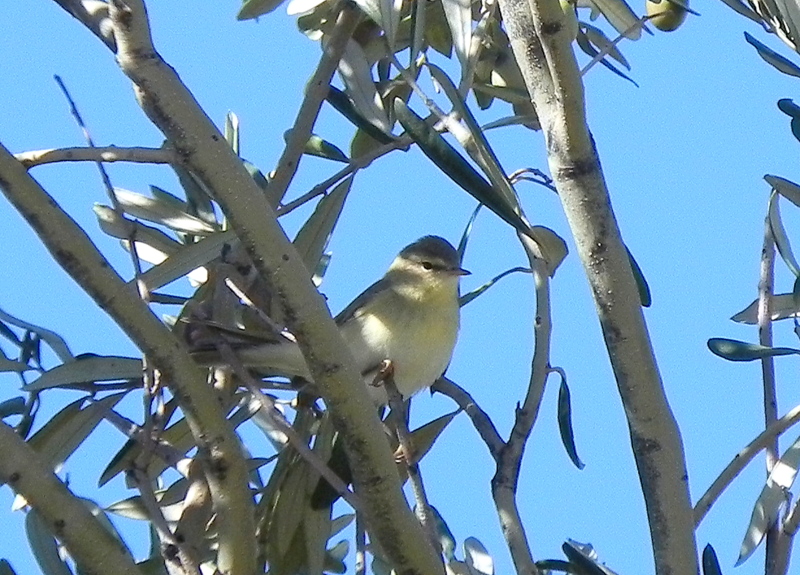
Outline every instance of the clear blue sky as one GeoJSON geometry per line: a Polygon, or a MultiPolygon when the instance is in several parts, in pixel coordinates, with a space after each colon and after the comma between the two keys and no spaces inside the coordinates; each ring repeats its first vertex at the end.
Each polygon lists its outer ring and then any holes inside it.
{"type": "MultiPolygon", "coordinates": [[[[625,239],[643,269],[653,292],[653,305],[646,313],[667,392],[684,437],[693,500],[699,497],[727,462],[763,428],[758,364],[730,364],[711,355],[704,344],[709,337],[756,338],[755,330],[727,320],[755,297],[763,223],[769,189],[761,177],[767,172],[800,181],[800,147],[774,102],[800,94],[798,82],[765,65],[743,38],[744,29],[787,55],[781,44],[718,2],[710,2],[679,31],[622,44],[638,88],[597,66],[586,78],[589,119],[625,239]]],[[[572,392],[577,449],[587,468],[580,472],[571,465],[558,439],[556,416],[557,380],[551,380],[525,459],[519,503],[536,559],[561,558],[560,545],[567,538],[592,543],[608,566],[622,575],[653,573],[649,536],[622,410],[580,263],[571,254],[553,280],[554,335],[551,362],[567,371],[572,392]]],[[[320,50],[300,34],[282,9],[258,22],[236,23],[237,2],[149,2],[156,44],[215,121],[233,109],[242,121],[242,154],[265,171],[273,168],[320,50]]],[[[63,76],[99,144],[158,146],[163,138],[138,110],[128,82],[105,47],[53,3],[7,3],[3,8],[4,32],[0,37],[0,139],[12,152],[83,144],[52,75],[63,76]]],[[[383,272],[397,250],[421,235],[434,232],[456,241],[475,203],[414,150],[390,155],[359,174],[331,247],[334,257],[323,287],[334,313],[383,272]]],[[[508,278],[463,310],[462,334],[448,375],[470,390],[506,435],[527,383],[532,341],[532,288],[530,278],[519,275],[508,278]]],[[[3,225],[0,255],[0,308],[63,334],[75,353],[135,354],[132,344],[49,259],[35,237],[4,200],[0,204],[3,225]]],[[[480,538],[494,556],[499,574],[512,569],[489,496],[490,459],[465,415],[454,422],[421,466],[429,493],[460,542],[469,535],[480,538]]],[[[712,542],[729,574],[764,477],[762,458],[733,483],[697,533],[699,547],[712,542]]],[[[37,168],[33,173],[83,226],[126,275],[131,274],[119,246],[99,233],[91,208],[94,202],[107,203],[95,169],[90,164],[37,168]]],[[[471,289],[505,269],[526,262],[509,227],[486,212],[479,218],[464,265],[474,273],[464,283],[471,289]]],[[[105,505],[128,495],[120,478],[97,492],[93,479],[123,438],[108,425],[67,463],[65,471],[74,490],[105,505]]],[[[523,167],[546,168],[540,134],[519,128],[491,132],[491,140],[508,172],[523,167]]],[[[8,557],[20,575],[39,572],[26,549],[22,513],[6,514],[12,499],[9,489],[0,489],[0,557],[8,557]]],[[[518,189],[529,218],[570,237],[556,197],[541,188],[522,183],[518,189]]],[[[109,169],[115,185],[144,193],[150,183],[178,191],[169,170],[113,164],[109,169]]],[[[780,413],[800,403],[795,378],[797,358],[778,361],[780,413]]],[[[298,195],[339,168],[336,164],[306,159],[290,192],[298,195]]],[[[349,126],[327,108],[316,132],[347,149],[349,126]]],[[[422,422],[453,408],[447,399],[422,396],[415,400],[415,420],[422,422]]],[[[752,575],[763,572],[763,550],[734,573],[752,575]]],[[[17,393],[17,378],[7,375],[0,379],[0,401],[17,393]]],[[[797,237],[800,219],[788,205],[783,212],[789,236],[797,237]]],[[[44,396],[47,414],[78,395],[44,396]]],[[[790,325],[779,325],[776,342],[794,345],[790,325]]],[[[791,291],[791,278],[781,269],[777,290],[791,291]]],[[[285,223],[293,231],[301,221],[296,218],[285,223]]]]}

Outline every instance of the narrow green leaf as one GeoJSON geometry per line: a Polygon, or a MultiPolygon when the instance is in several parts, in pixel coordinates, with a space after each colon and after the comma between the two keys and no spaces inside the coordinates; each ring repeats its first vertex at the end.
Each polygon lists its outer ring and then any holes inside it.
{"type": "Polygon", "coordinates": [[[619,51],[614,42],[609,39],[601,29],[583,22],[582,27],[587,40],[600,52],[606,53],[624,67],[630,71],[631,66],[623,54],[619,51]]]}
{"type": "Polygon", "coordinates": [[[23,391],[36,391],[56,387],[67,387],[74,384],[102,381],[118,381],[142,378],[142,359],[114,356],[99,356],[87,354],[45,372],[37,379],[27,385],[23,386],[23,391]]]}
{"type": "MultiPolygon", "coordinates": [[[[588,36],[580,27],[576,40],[577,44],[583,52],[593,58],[597,56],[600,53],[589,40],[588,36]]],[[[629,76],[618,69],[604,57],[598,62],[615,74],[631,83],[638,88],[638,84],[629,76]]]]}
{"type": "Polygon", "coordinates": [[[336,110],[357,127],[382,144],[388,144],[394,141],[393,137],[385,131],[378,125],[372,123],[368,120],[358,111],[350,98],[343,91],[331,86],[326,99],[336,110]]]}
{"type": "Polygon", "coordinates": [[[65,341],[61,336],[54,332],[19,319],[0,309],[0,320],[15,326],[32,332],[38,334],[41,339],[45,341],[62,362],[66,362],[70,360],[74,357],[65,341]]]}
{"type": "Polygon", "coordinates": [[[762,59],[784,74],[796,77],[800,77],[800,68],[791,61],[769,48],[745,31],[744,35],[747,42],[756,48],[757,52],[762,59]]]}
{"type": "Polygon", "coordinates": [[[574,465],[579,469],[583,469],[585,466],[578,456],[574,439],[574,434],[572,422],[570,393],[566,379],[562,375],[558,398],[558,423],[561,439],[567,453],[574,465]]]}
{"type": "Polygon", "coordinates": [[[61,465],[84,441],[104,418],[107,412],[115,406],[124,396],[124,392],[111,395],[99,401],[90,403],[82,408],[83,398],[69,405],[46,424],[28,440],[28,444],[40,454],[54,469],[61,465]]]}
{"type": "Polygon", "coordinates": [[[38,564],[44,575],[73,575],[70,569],[60,556],[57,543],[48,525],[34,508],[27,512],[25,520],[25,528],[30,547],[38,564]]]}
{"type": "MultiPolygon", "coordinates": [[[[310,155],[339,162],[346,163],[350,160],[343,151],[333,144],[317,136],[312,134],[304,147],[304,153],[310,155]]],[[[284,139],[288,140],[289,131],[284,133],[284,139]]]]}
{"type": "Polygon", "coordinates": [[[225,121],[225,126],[224,130],[225,134],[225,138],[231,147],[234,153],[238,156],[240,155],[240,144],[239,121],[238,115],[230,111],[226,114],[225,121]]]}
{"type": "Polygon", "coordinates": [[[587,544],[582,544],[572,540],[569,540],[562,545],[562,550],[581,575],[613,575],[613,573],[603,565],[598,562],[597,554],[591,546],[587,544]]]}
{"type": "Polygon", "coordinates": [[[439,134],[434,130],[421,118],[408,108],[403,100],[395,99],[395,109],[398,119],[428,158],[456,183],[520,232],[531,235],[530,226],[499,197],[489,182],[485,179],[439,134]]]}
{"type": "Polygon", "coordinates": [[[338,70],[345,87],[345,91],[361,115],[369,122],[385,132],[390,130],[389,120],[372,76],[371,67],[363,48],[355,40],[350,39],[347,44],[340,60],[338,70]]]}
{"type": "Polygon", "coordinates": [[[174,230],[187,233],[204,235],[215,231],[215,227],[200,219],[174,207],[171,203],[160,199],[154,198],[119,188],[115,188],[114,193],[118,202],[125,212],[134,217],[160,224],[174,230]]]}
{"type": "Polygon", "coordinates": [[[735,566],[743,564],[758,547],[763,540],[766,533],[779,517],[781,509],[787,504],[787,492],[778,484],[768,480],[757,500],[751,515],[751,519],[745,534],[735,566]]]}
{"type": "Polygon", "coordinates": [[[730,361],[752,361],[768,357],[782,356],[796,354],[800,354],[800,350],[792,348],[782,347],[768,347],[756,344],[752,344],[737,340],[722,338],[713,338],[708,340],[707,345],[712,353],[730,361]]]}
{"type": "MultiPolygon", "coordinates": [[[[770,301],[771,321],[776,321],[793,317],[797,317],[800,309],[795,303],[794,292],[786,294],[777,294],[773,296],[770,301]]],[[[744,309],[731,317],[731,320],[740,323],[751,325],[757,325],[758,305],[758,300],[756,299],[744,309]]],[[[795,280],[795,288],[798,284],[798,280],[795,280]]]]}
{"type": "Polygon", "coordinates": [[[236,17],[240,21],[254,19],[272,12],[282,4],[284,0],[244,0],[243,4],[240,9],[236,17]]]}
{"type": "MultiPolygon", "coordinates": [[[[441,86],[453,105],[455,110],[464,121],[471,137],[468,141],[460,141],[470,155],[485,172],[494,188],[508,204],[510,209],[518,213],[520,208],[516,193],[512,185],[477,121],[456,87],[444,71],[439,67],[429,63],[428,67],[432,76],[441,86]]],[[[454,136],[459,137],[454,132],[454,136]]]]}
{"type": "Polygon", "coordinates": [[[640,267],[629,249],[625,246],[626,250],[631,266],[632,271],[636,282],[641,304],[644,307],[650,307],[652,303],[651,293],[648,284],[640,267]]]}
{"type": "MultiPolygon", "coordinates": [[[[139,278],[146,285],[148,290],[152,292],[173,282],[189,274],[193,271],[204,266],[219,256],[225,246],[236,241],[236,236],[233,230],[214,233],[194,243],[183,246],[170,255],[167,259],[143,273],[139,278]]],[[[128,283],[133,287],[138,279],[134,278],[128,283]]]]}
{"type": "Polygon", "coordinates": [[[411,441],[414,447],[414,453],[415,457],[419,462],[429,451],[435,442],[444,430],[458,413],[460,413],[460,409],[439,417],[416,429],[410,433],[411,441]]]}
{"type": "Polygon", "coordinates": [[[800,207],[800,186],[782,177],[771,175],[765,175],[764,178],[777,192],[791,202],[796,206],[800,207]]]}
{"type": "Polygon", "coordinates": [[[531,269],[520,267],[516,267],[504,271],[479,287],[463,295],[459,299],[459,303],[461,307],[465,306],[490,288],[501,279],[513,273],[531,273],[531,269]]]}
{"type": "Polygon", "coordinates": [[[704,549],[702,555],[702,563],[703,575],[722,575],[721,568],[715,551],[711,544],[707,544],[704,549]]]}
{"type": "Polygon", "coordinates": [[[483,205],[484,204],[479,203],[474,210],[469,219],[465,227],[459,242],[457,250],[459,257],[459,261],[463,261],[463,259],[468,241],[478,214],[483,205]]]}
{"type": "Polygon", "coordinates": [[[722,0],[726,5],[738,13],[752,20],[760,25],[762,21],[761,17],[749,6],[740,0],[722,0]]]}
{"type": "Polygon", "coordinates": [[[623,0],[589,0],[603,15],[619,34],[623,34],[630,40],[638,40],[641,36],[641,28],[633,26],[639,21],[637,16],[627,3],[623,0]]]}
{"type": "Polygon", "coordinates": [[[784,262],[795,277],[800,276],[800,266],[794,256],[790,241],[783,225],[779,205],[779,194],[773,192],[770,198],[768,212],[768,222],[770,227],[770,231],[775,241],[776,247],[784,262]]]}
{"type": "Polygon", "coordinates": [[[341,182],[328,194],[319,201],[313,213],[303,225],[293,242],[311,276],[317,269],[321,258],[340,215],[352,184],[354,176],[352,175],[341,182]]]}
{"type": "Polygon", "coordinates": [[[471,2],[468,0],[442,0],[442,4],[456,54],[462,68],[468,68],[470,48],[472,40],[472,13],[471,2]]]}
{"type": "Polygon", "coordinates": [[[786,114],[795,119],[800,119],[800,106],[796,105],[791,99],[782,99],[777,102],[778,109],[786,114]]]}
{"type": "Polygon", "coordinates": [[[434,517],[434,524],[437,535],[438,534],[443,554],[448,561],[454,560],[455,556],[456,541],[448,525],[436,507],[431,504],[430,509],[434,517]]]}

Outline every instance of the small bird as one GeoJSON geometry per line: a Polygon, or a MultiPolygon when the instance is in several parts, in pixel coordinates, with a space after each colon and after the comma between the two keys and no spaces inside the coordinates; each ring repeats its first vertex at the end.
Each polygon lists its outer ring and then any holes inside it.
{"type": "MultiPolygon", "coordinates": [[[[445,371],[451,359],[459,328],[459,278],[470,273],[460,267],[458,251],[446,240],[437,236],[425,236],[404,248],[393,261],[385,275],[353,300],[335,319],[363,377],[369,394],[376,405],[387,405],[388,397],[383,386],[371,385],[386,362],[391,362],[394,383],[404,399],[433,384],[445,371]]],[[[310,380],[311,376],[298,346],[288,339],[280,343],[265,343],[235,349],[244,366],[286,376],[300,376],[310,380]]],[[[209,365],[221,364],[213,352],[199,352],[194,355],[199,362],[209,365]]]]}

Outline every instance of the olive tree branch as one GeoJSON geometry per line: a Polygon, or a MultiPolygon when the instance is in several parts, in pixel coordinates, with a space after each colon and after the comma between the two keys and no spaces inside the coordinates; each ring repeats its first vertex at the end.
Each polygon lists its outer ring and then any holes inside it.
{"type": "MultiPolygon", "coordinates": [[[[329,313],[324,299],[314,287],[303,262],[279,225],[268,201],[174,70],[162,59],[153,45],[144,5],[140,0],[113,0],[110,12],[118,47],[117,60],[123,72],[130,77],[141,105],[154,124],[161,129],[185,165],[212,191],[257,270],[271,285],[284,310],[287,325],[296,336],[314,378],[329,407],[336,426],[345,440],[353,467],[357,492],[364,502],[365,517],[372,533],[398,573],[439,573],[442,569],[441,561],[428,548],[423,531],[404,500],[389,447],[376,412],[360,390],[362,385],[349,351],[329,313]]],[[[359,16],[355,9],[346,3],[325,48],[324,59],[342,48],[359,16]]],[[[248,569],[236,573],[251,573],[248,569]]]]}
{"type": "Polygon", "coordinates": [[[512,47],[542,125],[549,165],[595,300],[604,337],[627,418],[632,445],[647,510],[657,575],[696,573],[698,568],[685,459],[679,430],[666,399],[639,301],[638,293],[627,254],[612,209],[597,153],[586,123],[583,87],[569,38],[565,32],[563,11],[556,0],[499,0],[512,47]]]}
{"type": "MultiPolygon", "coordinates": [[[[181,343],[124,282],[82,229],[32,177],[7,149],[0,144],[0,186],[8,199],[36,232],[53,257],[103,310],[116,322],[159,370],[163,379],[169,382],[181,406],[199,449],[208,465],[206,471],[217,508],[220,529],[221,549],[233,538],[237,541],[238,561],[247,562],[247,554],[252,548],[252,529],[246,530],[253,523],[252,501],[248,488],[248,473],[237,438],[221,411],[213,390],[207,385],[204,373],[192,360],[181,343]]],[[[235,575],[250,575],[252,570],[231,571],[227,566],[221,571],[235,575]]]]}
{"type": "Polygon", "coordinates": [[[108,146],[106,147],[75,147],[30,151],[15,154],[16,159],[22,163],[26,168],[30,168],[47,164],[63,162],[126,162],[156,164],[174,164],[178,163],[177,155],[170,148],[124,147],[108,146]]]}
{"type": "Polygon", "coordinates": [[[81,569],[91,573],[115,573],[121,575],[142,575],[133,560],[124,547],[100,522],[79,498],[74,495],[52,471],[47,462],[7,425],[0,421],[0,483],[7,483],[16,492],[22,495],[46,522],[50,530],[66,547],[81,569]]]}

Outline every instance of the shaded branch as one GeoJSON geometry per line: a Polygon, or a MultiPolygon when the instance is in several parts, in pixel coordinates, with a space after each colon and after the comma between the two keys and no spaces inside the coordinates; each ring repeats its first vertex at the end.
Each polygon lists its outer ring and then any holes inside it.
{"type": "Polygon", "coordinates": [[[497,461],[505,444],[487,413],[482,409],[468,392],[457,384],[443,376],[430,389],[443,394],[451,398],[470,418],[476,430],[483,440],[493,458],[497,461]]]}
{"type": "Polygon", "coordinates": [[[114,573],[120,575],[141,575],[133,560],[124,547],[100,522],[79,498],[74,495],[52,471],[48,464],[7,425],[0,420],[0,483],[7,483],[17,493],[23,496],[46,522],[50,530],[66,547],[79,566],[88,573],[114,573]]]}
{"type": "Polygon", "coordinates": [[[629,260],[612,209],[597,153],[586,123],[583,86],[564,23],[564,14],[557,0],[499,0],[511,44],[542,126],[550,168],[596,303],[601,326],[627,419],[632,446],[647,511],[657,575],[696,573],[698,568],[686,466],[680,433],[666,399],[647,330],[629,260]]]}

